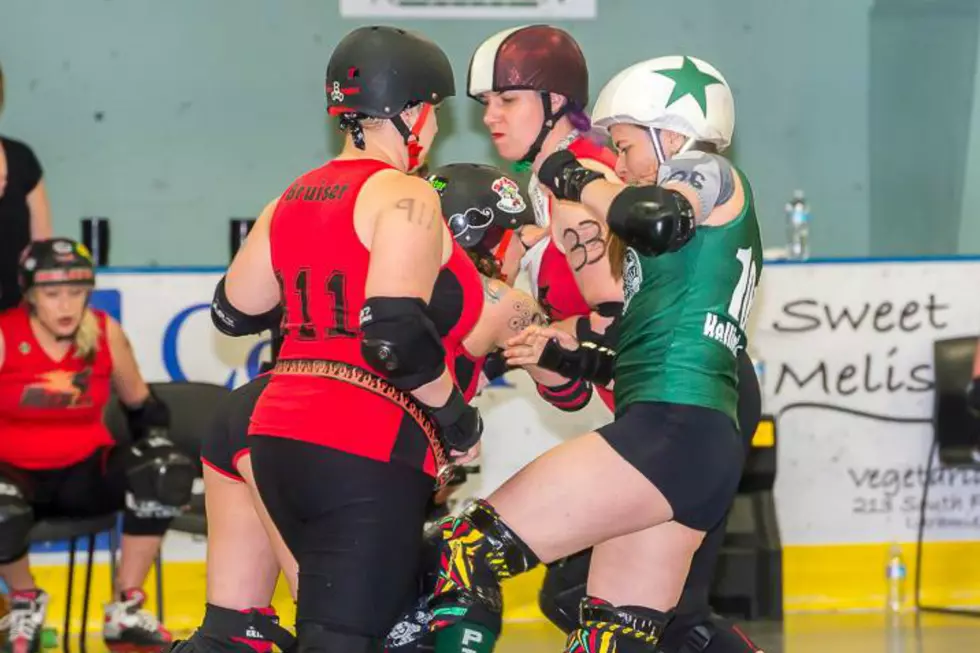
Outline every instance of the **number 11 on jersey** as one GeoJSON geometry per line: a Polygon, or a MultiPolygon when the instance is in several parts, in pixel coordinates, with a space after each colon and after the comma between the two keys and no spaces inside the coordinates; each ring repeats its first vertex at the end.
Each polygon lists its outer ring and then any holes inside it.
{"type": "MultiPolygon", "coordinates": [[[[317,338],[317,324],[325,324],[322,337],[355,337],[356,333],[346,326],[346,289],[344,273],[335,270],[326,278],[323,295],[311,293],[311,272],[309,268],[302,268],[297,272],[292,285],[292,293],[298,297],[300,311],[299,320],[292,313],[286,300],[286,290],[281,276],[277,274],[284,303],[286,307],[284,325],[298,325],[297,338],[301,340],[312,340],[317,338]],[[331,306],[326,316],[317,297],[328,297],[331,306]]],[[[286,326],[283,330],[285,334],[290,327],[286,326]]]]}

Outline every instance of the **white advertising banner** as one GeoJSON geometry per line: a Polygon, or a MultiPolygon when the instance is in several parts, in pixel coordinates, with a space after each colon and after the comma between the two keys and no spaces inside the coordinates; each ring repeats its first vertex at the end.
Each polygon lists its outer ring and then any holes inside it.
{"type": "MultiPolygon", "coordinates": [[[[779,457],[776,498],[784,545],[914,541],[932,431],[933,341],[980,333],[980,300],[974,279],[980,278],[980,261],[848,263],[766,266],[754,308],[750,350],[762,376],[766,412],[778,415],[779,457]]],[[[215,332],[207,308],[220,271],[101,273],[96,303],[120,316],[145,376],[152,381],[189,379],[238,386],[255,375],[261,360],[268,359],[268,338],[229,339],[215,332]]],[[[468,490],[486,494],[539,453],[567,438],[595,427],[612,417],[597,399],[584,412],[567,415],[544,405],[522,373],[509,373],[507,385],[490,387],[479,399],[486,423],[482,470],[468,490]]],[[[980,472],[941,469],[934,472],[927,518],[927,540],[980,539],[980,472]]]]}
{"type": "Polygon", "coordinates": [[[590,19],[596,16],[598,0],[340,0],[340,15],[345,18],[428,19],[489,19],[493,20],[558,19],[590,19]]]}
{"type": "MultiPolygon", "coordinates": [[[[771,265],[763,272],[763,284],[756,298],[750,351],[762,370],[766,412],[777,415],[780,436],[775,497],[785,544],[865,543],[915,540],[928,455],[933,435],[933,345],[936,340],[980,334],[980,294],[976,290],[980,261],[771,265]]],[[[926,520],[926,540],[975,540],[980,538],[980,472],[937,468],[933,474],[926,520]]]]}

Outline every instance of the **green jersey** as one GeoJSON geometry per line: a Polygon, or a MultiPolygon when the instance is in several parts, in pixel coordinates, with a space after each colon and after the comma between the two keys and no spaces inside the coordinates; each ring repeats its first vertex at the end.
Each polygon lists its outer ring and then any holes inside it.
{"type": "Polygon", "coordinates": [[[703,406],[724,412],[737,424],[736,412],[738,397],[736,353],[746,346],[746,324],[762,268],[762,246],[751,190],[745,177],[733,168],[744,189],[745,207],[733,221],[720,227],[698,226],[692,239],[678,251],[654,257],[644,256],[629,247],[624,262],[624,309],[619,328],[614,390],[617,411],[634,402],[652,401],[703,406]]]}

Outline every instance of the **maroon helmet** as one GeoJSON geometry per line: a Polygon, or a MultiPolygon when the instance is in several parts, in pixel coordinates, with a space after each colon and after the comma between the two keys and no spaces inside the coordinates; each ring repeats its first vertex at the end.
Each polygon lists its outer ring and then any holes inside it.
{"type": "Polygon", "coordinates": [[[486,91],[533,90],[563,95],[579,109],[584,109],[588,103],[588,71],[584,56],[576,41],[565,31],[549,25],[534,25],[509,29],[498,33],[483,42],[475,52],[470,62],[468,78],[468,96],[475,98],[486,91]]]}

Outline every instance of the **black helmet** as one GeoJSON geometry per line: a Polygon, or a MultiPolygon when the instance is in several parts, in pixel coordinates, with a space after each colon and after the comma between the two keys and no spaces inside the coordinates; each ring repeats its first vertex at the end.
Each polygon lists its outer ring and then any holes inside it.
{"type": "Polygon", "coordinates": [[[515,179],[493,166],[468,163],[458,163],[443,166],[431,172],[427,179],[440,195],[443,215],[455,240],[466,249],[490,250],[500,242],[504,232],[525,225],[535,223],[534,214],[524,190],[515,179]]]}
{"type": "Polygon", "coordinates": [[[19,273],[21,289],[25,292],[33,287],[47,285],[66,284],[95,286],[95,273],[93,260],[85,245],[66,238],[54,238],[32,242],[25,250],[20,259],[19,273]]]}
{"type": "Polygon", "coordinates": [[[345,36],[333,51],[326,71],[326,90],[329,112],[333,115],[352,113],[378,118],[394,118],[408,106],[420,103],[436,104],[455,94],[454,75],[448,58],[440,47],[422,35],[398,28],[383,26],[370,26],[356,29],[345,36]]]}

